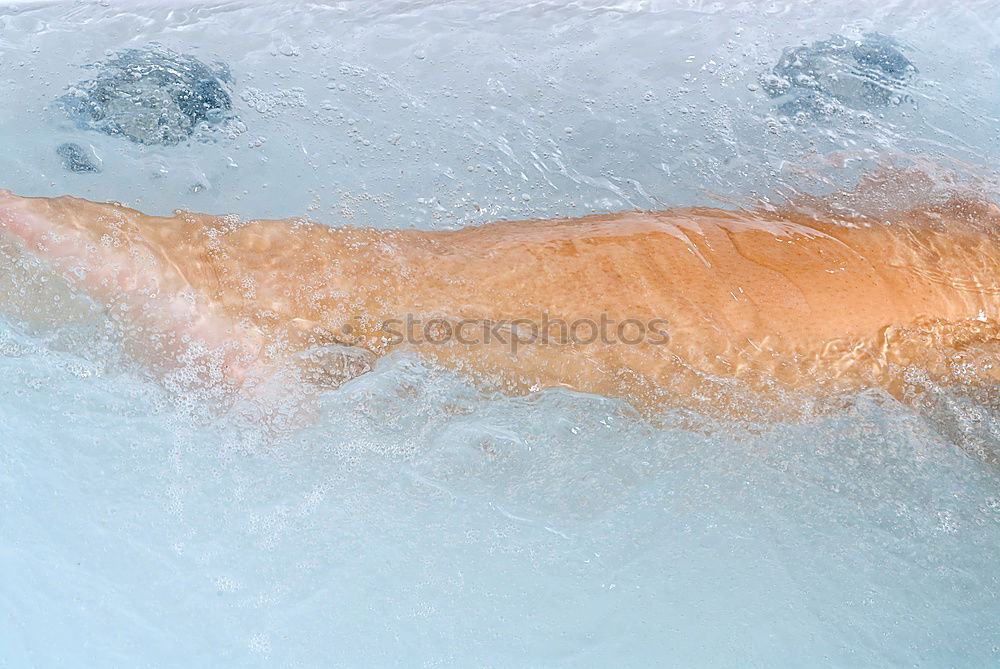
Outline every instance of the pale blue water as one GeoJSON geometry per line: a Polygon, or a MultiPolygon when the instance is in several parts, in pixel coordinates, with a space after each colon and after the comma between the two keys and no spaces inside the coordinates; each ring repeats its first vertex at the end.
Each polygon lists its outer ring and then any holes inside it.
{"type": "MultiPolygon", "coordinates": [[[[992,666],[1000,664],[1000,471],[960,450],[958,443],[1000,444],[996,397],[979,404],[942,392],[943,417],[920,414],[876,393],[855,397],[842,409],[804,423],[745,427],[677,413],[651,426],[621,402],[557,391],[516,399],[484,396],[460,380],[400,356],[324,398],[319,422],[276,445],[239,418],[208,418],[118,361],[121,352],[96,315],[56,328],[44,313],[0,321],[0,667],[424,666],[992,666]]],[[[179,207],[256,216],[308,215],[335,224],[449,227],[492,220],[693,203],[797,188],[830,152],[916,154],[994,169],[999,165],[1000,5],[993,3],[490,3],[166,4],[55,2],[0,7],[0,185],[18,193],[116,199],[156,213],[179,207]],[[142,146],[77,127],[52,103],[109,53],[151,42],[231,67],[235,117],[176,146],[142,146]],[[872,31],[893,36],[920,72],[903,104],[824,119],[783,118],[756,82],[787,46],[872,31]],[[74,141],[101,159],[101,173],[70,174],[54,150],[74,141]]],[[[8,302],[32,287],[17,273],[3,280],[8,302]]]]}

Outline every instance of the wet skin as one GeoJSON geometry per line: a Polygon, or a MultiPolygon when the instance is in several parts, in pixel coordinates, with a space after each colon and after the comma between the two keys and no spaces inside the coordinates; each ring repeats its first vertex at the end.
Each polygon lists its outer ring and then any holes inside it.
{"type": "Polygon", "coordinates": [[[725,389],[736,379],[740,389],[771,398],[786,392],[831,392],[877,386],[900,395],[903,368],[916,366],[939,378],[960,366],[975,383],[997,384],[1000,334],[1000,217],[992,205],[961,200],[893,214],[884,221],[819,219],[800,213],[687,208],[539,221],[507,221],[450,231],[385,230],[330,227],[300,219],[252,220],[178,212],[174,217],[151,217],[125,207],[70,198],[21,198],[0,192],[0,229],[24,251],[39,257],[70,284],[84,290],[120,322],[138,358],[155,371],[195,364],[204,382],[252,394],[282,369],[335,384],[370,365],[323,374],[330,357],[303,357],[301,353],[343,345],[371,360],[402,348],[508,394],[558,387],[625,398],[641,407],[717,408],[728,401],[725,389]],[[547,341],[529,335],[545,316],[549,321],[633,323],[624,331],[590,342],[587,330],[577,329],[575,341],[555,327],[547,341]],[[467,323],[461,337],[428,343],[423,334],[443,340],[444,324],[467,323]],[[407,317],[418,322],[413,342],[403,337],[407,317]],[[439,327],[424,332],[422,325],[437,317],[439,327]],[[647,326],[658,323],[640,339],[637,322],[647,326]]]}

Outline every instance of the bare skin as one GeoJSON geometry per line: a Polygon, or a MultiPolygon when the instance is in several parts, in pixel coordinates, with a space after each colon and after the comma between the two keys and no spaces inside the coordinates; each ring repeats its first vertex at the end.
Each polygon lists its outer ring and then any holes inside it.
{"type": "MultiPolygon", "coordinates": [[[[239,392],[257,393],[282,368],[335,384],[370,367],[371,360],[402,348],[510,394],[556,387],[625,398],[641,407],[683,406],[723,410],[730,381],[768,401],[786,392],[827,392],[879,386],[899,396],[903,382],[899,369],[916,366],[939,378],[960,366],[975,383],[1000,384],[1000,217],[993,206],[975,202],[954,202],[893,214],[888,221],[822,220],[794,212],[754,212],[699,208],[597,215],[577,219],[501,222],[453,231],[403,231],[328,227],[298,219],[262,221],[184,213],[169,217],[148,216],[125,207],[70,198],[22,198],[0,191],[0,227],[26,251],[41,258],[71,285],[82,288],[121,321],[138,357],[157,371],[195,364],[203,381],[239,392]],[[588,329],[577,329],[577,341],[555,329],[547,342],[528,335],[543,317],[568,323],[634,320],[622,339],[612,326],[606,341],[586,342],[588,329]],[[462,341],[424,342],[422,326],[437,317],[453,327],[466,318],[462,341]],[[302,355],[350,344],[356,354],[331,372],[331,357],[302,355]],[[646,326],[657,319],[667,336],[639,335],[635,321],[646,326]],[[418,322],[415,341],[400,341],[408,317],[418,322]],[[513,332],[506,323],[528,319],[513,332]]],[[[444,338],[439,326],[430,336],[444,338]]]]}

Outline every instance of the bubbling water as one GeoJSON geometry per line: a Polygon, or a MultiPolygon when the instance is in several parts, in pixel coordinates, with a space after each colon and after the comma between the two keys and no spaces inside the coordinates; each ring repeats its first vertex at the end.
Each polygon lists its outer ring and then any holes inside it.
{"type": "MultiPolygon", "coordinates": [[[[953,379],[941,384],[913,369],[905,403],[874,390],[837,396],[790,421],[728,420],[673,408],[648,421],[622,401],[555,390],[518,397],[495,395],[406,355],[391,356],[332,392],[318,393],[306,428],[268,431],[254,406],[216,410],[198,392],[171,392],[128,363],[112,318],[38,264],[4,250],[0,270],[0,507],[0,649],[10,665],[471,666],[693,666],[745,664],[993,666],[998,657],[996,565],[1000,559],[998,469],[978,452],[1000,443],[1000,416],[995,389],[953,379]]],[[[581,0],[573,3],[225,3],[49,3],[0,9],[2,186],[24,195],[72,195],[122,201],[147,211],[235,212],[244,217],[303,215],[328,223],[445,229],[489,221],[718,202],[715,195],[752,194],[754,203],[870,215],[914,201],[905,188],[843,195],[865,163],[888,153],[964,162],[967,175],[1000,161],[996,132],[997,25],[989,5],[925,0],[842,3],[642,3],[581,0]],[[123,125],[131,135],[176,143],[143,143],[81,127],[52,101],[101,70],[78,68],[154,42],[204,63],[228,62],[231,117],[189,125],[177,103],[141,86],[122,90],[180,123],[166,132],[141,109],[123,125]],[[855,95],[832,114],[788,113],[759,84],[788,49],[873,33],[890,36],[918,72],[897,91],[913,100],[881,106],[855,95]],[[74,142],[102,171],[68,171],[55,147],[74,142]],[[841,170],[826,161],[839,153],[847,158],[841,170]]],[[[951,178],[931,166],[930,190],[941,194],[951,178]]],[[[844,64],[825,61],[820,76],[841,75],[844,64]]],[[[996,193],[987,175],[978,195],[996,193]]]]}

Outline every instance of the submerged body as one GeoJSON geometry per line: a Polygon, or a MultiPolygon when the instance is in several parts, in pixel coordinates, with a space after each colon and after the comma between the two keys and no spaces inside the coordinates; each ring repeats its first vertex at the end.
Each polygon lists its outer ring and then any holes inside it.
{"type": "Polygon", "coordinates": [[[903,381],[900,370],[916,366],[939,378],[960,367],[967,377],[987,385],[1000,381],[996,364],[1000,341],[1000,217],[991,205],[958,201],[894,214],[887,221],[825,219],[794,212],[754,212],[696,208],[590,216],[578,219],[502,222],[452,231],[415,231],[333,228],[297,219],[262,222],[178,212],[174,217],[150,217],[125,207],[70,198],[25,198],[0,194],[0,225],[71,283],[80,286],[120,319],[143,360],[161,370],[183,363],[197,366],[203,382],[250,389],[290,366],[310,378],[336,382],[370,367],[370,361],[402,347],[505,392],[521,393],[553,386],[626,398],[640,406],[682,405],[717,408],[733,398],[727,388],[764,392],[841,390],[877,385],[899,395],[903,381]],[[589,339],[589,330],[538,336],[551,322],[632,323],[630,331],[589,339]],[[354,362],[330,371],[330,355],[308,355],[350,346],[354,362]]]}

